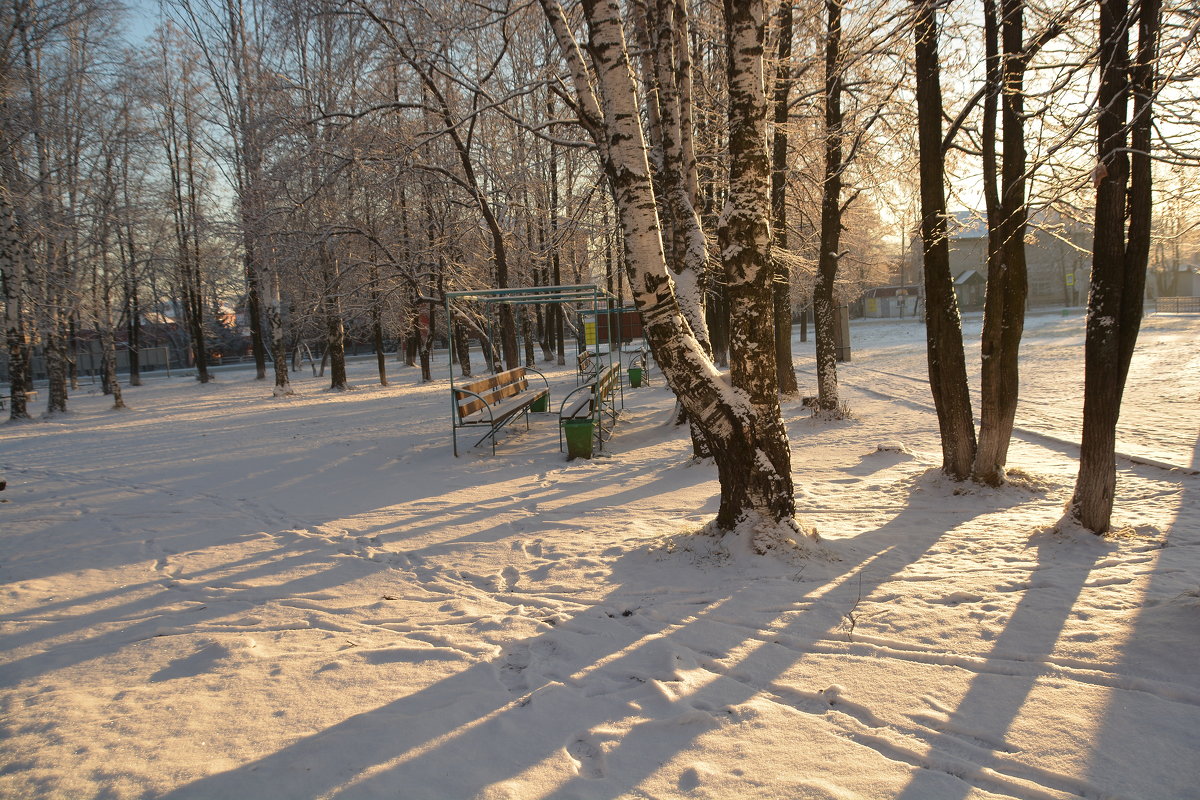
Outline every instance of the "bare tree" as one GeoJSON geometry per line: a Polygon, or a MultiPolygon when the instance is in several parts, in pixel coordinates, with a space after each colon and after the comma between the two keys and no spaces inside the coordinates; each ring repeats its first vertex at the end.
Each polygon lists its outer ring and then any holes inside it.
{"type": "Polygon", "coordinates": [[[967,383],[961,324],[950,268],[943,160],[942,103],[936,8],[935,0],[914,0],[914,24],[916,91],[920,159],[921,233],[924,255],[925,307],[929,377],[941,436],[944,473],[957,480],[969,478],[975,454],[976,440],[967,383]]]}
{"type": "Polygon", "coordinates": [[[1068,514],[1092,532],[1103,533],[1109,528],[1115,493],[1115,431],[1128,370],[1140,328],[1151,233],[1152,185],[1151,155],[1152,113],[1156,88],[1157,51],[1161,17],[1161,0],[1142,0],[1131,7],[1123,0],[1105,0],[1099,3],[1100,71],[1097,95],[1097,155],[1093,178],[1096,189],[1095,230],[1085,349],[1084,411],[1079,471],[1068,514]],[[1136,47],[1130,50],[1130,33],[1136,23],[1136,47]]]}

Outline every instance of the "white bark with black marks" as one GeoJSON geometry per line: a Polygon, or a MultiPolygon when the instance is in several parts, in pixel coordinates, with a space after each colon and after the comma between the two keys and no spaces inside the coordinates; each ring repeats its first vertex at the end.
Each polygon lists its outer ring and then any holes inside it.
{"type": "Polygon", "coordinates": [[[746,521],[762,521],[796,530],[788,445],[778,407],[769,327],[765,342],[751,330],[770,307],[766,194],[767,163],[764,132],[754,133],[754,118],[764,125],[766,108],[762,82],[761,4],[749,3],[739,13],[734,42],[740,53],[730,72],[744,92],[737,112],[744,121],[738,140],[748,144],[737,164],[753,171],[753,176],[740,184],[726,217],[737,237],[730,272],[744,292],[739,313],[740,354],[746,362],[733,376],[733,387],[725,381],[683,318],[666,262],[636,90],[621,22],[621,9],[614,0],[585,0],[583,6],[589,25],[588,53],[595,73],[584,70],[585,62],[555,0],[541,0],[559,41],[571,67],[580,108],[602,108],[603,120],[601,152],[617,200],[631,288],[664,377],[711,448],[718,468],[722,496],[716,526],[727,531],[746,521]],[[595,86],[599,99],[587,99],[595,86]],[[754,303],[756,291],[766,298],[754,303]]]}

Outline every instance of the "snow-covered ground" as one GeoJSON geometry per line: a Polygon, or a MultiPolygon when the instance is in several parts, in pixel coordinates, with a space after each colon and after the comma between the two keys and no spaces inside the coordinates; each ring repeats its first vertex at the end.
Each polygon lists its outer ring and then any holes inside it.
{"type": "MultiPolygon", "coordinates": [[[[446,366],[433,384],[391,362],[392,386],[378,386],[369,359],[353,364],[354,392],[333,395],[322,380],[295,374],[299,397],[278,401],[245,370],[222,372],[214,385],[161,376],[125,393],[132,410],[115,413],[98,390],[75,393],[68,416],[0,427],[0,469],[10,485],[0,496],[0,796],[7,798],[362,798],[532,800],[547,798],[902,798],[908,800],[983,798],[1200,799],[1200,317],[1151,315],[1146,319],[1122,414],[1114,537],[1053,530],[1074,480],[1082,382],[1083,318],[1042,315],[1030,318],[1011,486],[991,491],[944,481],[918,323],[855,321],[854,360],[839,371],[853,419],[815,423],[797,401],[786,406],[801,517],[821,531],[824,554],[804,560],[757,556],[695,534],[717,509],[713,466],[688,463],[688,438],[669,425],[672,402],[661,381],[625,394],[626,411],[605,457],[566,463],[551,417],[455,460],[450,451],[446,366]]],[[[796,345],[802,385],[814,385],[811,342],[796,345]]],[[[549,375],[560,399],[573,374],[554,366],[549,375]]]]}

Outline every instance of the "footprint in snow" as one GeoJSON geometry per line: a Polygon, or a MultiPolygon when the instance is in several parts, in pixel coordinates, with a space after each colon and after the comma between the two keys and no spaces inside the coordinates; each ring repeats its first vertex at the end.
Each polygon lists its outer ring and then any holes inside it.
{"type": "Polygon", "coordinates": [[[581,733],[572,738],[565,747],[566,753],[580,776],[587,779],[602,779],[605,775],[606,764],[603,751],[592,736],[586,733],[581,733]]]}
{"type": "Polygon", "coordinates": [[[501,574],[504,580],[504,588],[508,591],[513,591],[519,581],[521,576],[519,571],[511,565],[504,568],[501,574]]]}
{"type": "Polygon", "coordinates": [[[498,662],[493,662],[493,668],[500,683],[511,692],[516,693],[524,692],[529,688],[523,672],[530,666],[532,656],[529,646],[525,644],[519,644],[506,650],[498,662]]]}

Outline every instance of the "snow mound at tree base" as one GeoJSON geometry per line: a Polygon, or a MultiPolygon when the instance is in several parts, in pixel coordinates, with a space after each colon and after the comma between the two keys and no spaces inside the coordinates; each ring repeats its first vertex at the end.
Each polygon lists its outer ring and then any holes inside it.
{"type": "Polygon", "coordinates": [[[686,554],[699,563],[719,564],[731,561],[740,562],[761,562],[764,557],[789,565],[816,560],[830,562],[839,560],[838,556],[821,542],[817,529],[803,526],[794,518],[780,521],[770,520],[756,514],[745,514],[732,530],[725,530],[719,527],[715,520],[692,532],[673,536],[656,548],[659,552],[669,554],[686,554]]]}

